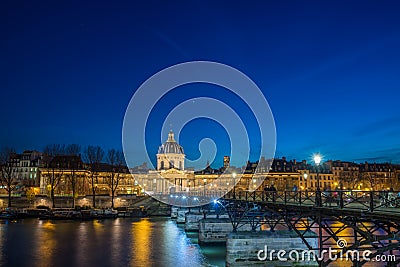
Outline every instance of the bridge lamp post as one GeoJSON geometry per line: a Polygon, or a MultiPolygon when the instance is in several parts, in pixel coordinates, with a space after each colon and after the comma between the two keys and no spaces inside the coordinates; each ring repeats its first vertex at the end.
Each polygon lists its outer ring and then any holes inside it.
{"type": "Polygon", "coordinates": [[[320,154],[315,154],[313,158],[314,161],[316,165],[316,173],[317,183],[316,200],[316,206],[320,207],[322,203],[321,194],[320,184],[319,177],[319,166],[321,162],[322,158],[320,154]]]}
{"type": "Polygon", "coordinates": [[[235,190],[236,184],[236,173],[232,173],[233,181],[233,198],[236,199],[236,194],[235,190]]]}
{"type": "Polygon", "coordinates": [[[309,174],[305,173],[303,175],[305,186],[306,190],[307,188],[307,179],[308,175],[309,174]]]}

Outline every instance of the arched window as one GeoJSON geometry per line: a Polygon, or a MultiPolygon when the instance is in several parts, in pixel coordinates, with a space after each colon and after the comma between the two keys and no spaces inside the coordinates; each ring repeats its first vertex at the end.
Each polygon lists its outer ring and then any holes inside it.
{"type": "Polygon", "coordinates": [[[164,161],[162,161],[161,160],[160,169],[164,169],[164,161]]]}
{"type": "Polygon", "coordinates": [[[183,169],[182,162],[181,160],[179,163],[179,169],[182,170],[183,169]]]}
{"type": "Polygon", "coordinates": [[[170,162],[170,168],[174,168],[174,161],[172,159],[170,162]]]}

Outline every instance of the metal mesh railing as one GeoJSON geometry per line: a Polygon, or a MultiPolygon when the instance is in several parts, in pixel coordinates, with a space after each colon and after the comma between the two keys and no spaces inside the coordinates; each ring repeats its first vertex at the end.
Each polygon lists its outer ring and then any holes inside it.
{"type": "Polygon", "coordinates": [[[226,199],[234,199],[246,201],[272,203],[291,205],[307,206],[328,207],[334,209],[350,209],[363,210],[371,212],[376,212],[380,211],[385,212],[393,212],[400,213],[400,191],[366,191],[356,190],[302,191],[262,191],[246,191],[230,192],[223,197],[226,199]]]}

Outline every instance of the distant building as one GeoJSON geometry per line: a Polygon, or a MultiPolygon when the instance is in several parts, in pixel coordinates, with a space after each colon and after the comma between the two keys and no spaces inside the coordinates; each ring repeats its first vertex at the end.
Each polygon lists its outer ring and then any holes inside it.
{"type": "MultiPolygon", "coordinates": [[[[246,166],[239,168],[231,165],[229,156],[224,156],[221,168],[212,168],[209,163],[204,169],[196,171],[191,168],[185,169],[185,155],[183,147],[178,144],[174,137],[174,133],[170,130],[167,140],[160,146],[156,155],[157,165],[155,170],[149,168],[145,163],[129,170],[125,167],[117,170],[119,179],[116,194],[141,194],[145,192],[157,194],[172,194],[182,192],[191,192],[195,194],[214,194],[220,196],[232,189],[234,183],[237,190],[262,190],[273,185],[277,190],[305,190],[314,191],[319,187],[323,190],[349,189],[356,190],[400,190],[400,165],[385,163],[356,163],[337,160],[323,162],[318,167],[305,161],[288,160],[284,157],[273,159],[267,159],[262,156],[258,162],[247,162],[246,166]]],[[[97,167],[93,168],[82,162],[80,155],[59,155],[52,157],[50,161],[39,152],[27,150],[20,154],[14,154],[11,158],[13,169],[13,174],[18,185],[13,193],[22,194],[28,190],[36,189],[35,194],[50,194],[49,179],[56,171],[60,176],[54,193],[58,196],[71,196],[71,174],[77,175],[76,194],[81,195],[90,195],[94,186],[97,195],[110,195],[110,177],[115,171],[114,167],[105,163],[97,163],[97,167]],[[94,176],[95,182],[91,182],[94,176]]]]}
{"type": "Polygon", "coordinates": [[[223,166],[224,168],[228,168],[230,165],[230,157],[228,156],[224,156],[223,161],[223,166]]]}
{"type": "Polygon", "coordinates": [[[399,182],[398,177],[396,177],[396,166],[389,163],[370,163],[366,162],[359,165],[359,182],[356,189],[363,188],[368,188],[372,190],[389,190],[392,188],[398,188],[399,182]]]}
{"type": "Polygon", "coordinates": [[[40,181],[40,169],[39,169],[42,158],[42,152],[34,151],[27,150],[20,154],[15,154],[13,157],[13,166],[14,164],[13,172],[15,176],[15,180],[19,183],[18,189],[16,193],[21,193],[27,189],[27,187],[39,187],[40,181]]]}
{"type": "Polygon", "coordinates": [[[133,177],[142,185],[143,191],[155,193],[167,193],[180,191],[184,188],[194,187],[196,184],[194,180],[194,174],[193,170],[185,170],[184,160],[185,162],[185,156],[183,147],[178,144],[174,138],[174,134],[171,129],[168,135],[167,141],[160,146],[157,155],[156,153],[157,163],[157,170],[150,170],[146,173],[133,173],[133,177]]]}
{"type": "Polygon", "coordinates": [[[41,169],[41,176],[40,193],[43,194],[49,195],[51,190],[51,179],[57,179],[57,185],[54,193],[57,196],[72,196],[71,184],[72,180],[71,174],[75,176],[75,187],[77,196],[92,194],[92,184],[89,179],[94,176],[94,182],[95,190],[97,195],[111,195],[110,186],[112,174],[114,171],[114,182],[117,183],[116,195],[121,194],[133,194],[138,195],[141,193],[138,184],[134,180],[127,167],[123,166],[116,167],[106,163],[97,163],[96,168],[88,168],[88,166],[83,163],[81,157],[78,155],[57,155],[50,160],[49,163],[43,165],[41,169]],[[92,171],[95,169],[94,173],[91,173],[91,169],[92,171]]]}
{"type": "Polygon", "coordinates": [[[171,129],[168,135],[168,138],[166,142],[160,146],[157,155],[156,154],[157,160],[157,170],[166,170],[174,168],[180,170],[184,170],[184,164],[185,156],[184,152],[183,147],[176,142],[174,138],[174,134],[171,129]]]}

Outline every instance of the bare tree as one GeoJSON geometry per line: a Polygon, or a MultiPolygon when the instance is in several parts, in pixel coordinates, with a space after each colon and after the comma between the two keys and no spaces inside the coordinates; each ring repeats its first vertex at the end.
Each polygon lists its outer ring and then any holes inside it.
{"type": "Polygon", "coordinates": [[[87,167],[90,172],[90,179],[92,194],[92,198],[93,206],[95,209],[96,205],[96,195],[97,183],[98,183],[97,179],[97,175],[99,170],[100,164],[103,160],[104,156],[104,151],[101,147],[97,146],[89,146],[85,149],[84,154],[84,159],[87,164],[87,167]]]}
{"type": "Polygon", "coordinates": [[[342,171],[339,176],[339,180],[341,183],[346,185],[348,189],[354,189],[356,186],[359,180],[359,175],[358,171],[342,171]]]}
{"type": "Polygon", "coordinates": [[[121,174],[125,168],[123,152],[112,149],[108,150],[107,157],[107,162],[109,165],[110,169],[110,173],[106,180],[109,187],[111,191],[111,198],[112,208],[114,208],[114,200],[116,191],[118,187],[120,181],[122,177],[121,174]]]}
{"type": "Polygon", "coordinates": [[[63,175],[63,167],[59,157],[65,153],[65,145],[53,144],[52,145],[48,145],[44,148],[43,153],[43,165],[47,171],[47,180],[50,192],[50,197],[52,201],[52,207],[54,208],[56,207],[55,200],[55,191],[63,175]]]}
{"type": "Polygon", "coordinates": [[[65,145],[57,144],[49,144],[48,146],[47,144],[43,150],[44,154],[45,154],[48,156],[53,157],[66,154],[66,150],[65,145]]]}
{"type": "Polygon", "coordinates": [[[15,178],[14,171],[15,164],[14,160],[16,154],[14,149],[10,148],[3,148],[0,152],[0,163],[1,171],[0,180],[1,184],[8,194],[8,207],[11,207],[11,195],[12,193],[15,189],[18,183],[15,178]]]}
{"type": "Polygon", "coordinates": [[[71,144],[67,146],[66,146],[65,150],[65,154],[67,155],[74,156],[78,156],[80,154],[81,150],[81,146],[77,144],[71,144]]]}
{"type": "Polygon", "coordinates": [[[80,156],[81,147],[76,144],[72,144],[67,146],[65,150],[67,155],[66,158],[66,166],[65,166],[68,171],[67,175],[66,175],[68,180],[71,187],[72,195],[73,207],[75,207],[75,202],[77,189],[78,179],[79,177],[77,172],[81,169],[82,169],[82,162],[80,156]]]}
{"type": "Polygon", "coordinates": [[[371,189],[372,187],[372,191],[375,191],[376,187],[378,183],[377,184],[378,180],[374,173],[373,174],[369,172],[365,172],[361,173],[361,180],[367,182],[370,186],[371,189]]]}

